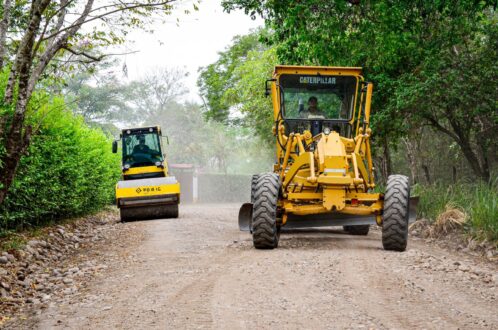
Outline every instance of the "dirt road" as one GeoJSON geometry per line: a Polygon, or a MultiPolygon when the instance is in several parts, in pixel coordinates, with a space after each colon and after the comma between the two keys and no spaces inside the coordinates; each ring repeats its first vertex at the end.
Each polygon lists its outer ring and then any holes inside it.
{"type": "Polygon", "coordinates": [[[150,221],[138,223],[146,233],[144,242],[136,249],[127,252],[125,247],[110,247],[106,253],[125,252],[126,258],[119,263],[110,261],[105,275],[91,284],[87,291],[72,297],[63,304],[54,304],[33,319],[32,325],[40,328],[117,329],[140,328],[181,329],[185,328],[232,329],[250,328],[255,329],[322,329],[341,328],[409,329],[418,328],[451,329],[498,328],[498,288],[497,267],[431,247],[420,241],[411,240],[406,253],[383,252],[378,232],[374,231],[365,237],[349,236],[338,230],[295,231],[282,234],[279,248],[271,251],[254,250],[248,233],[239,233],[236,222],[238,205],[182,206],[180,219],[150,221]]]}

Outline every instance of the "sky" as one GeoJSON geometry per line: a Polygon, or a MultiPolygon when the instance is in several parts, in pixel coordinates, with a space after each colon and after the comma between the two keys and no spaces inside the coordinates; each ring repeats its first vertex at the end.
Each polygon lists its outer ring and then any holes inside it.
{"type": "MultiPolygon", "coordinates": [[[[185,83],[189,91],[185,99],[201,102],[196,84],[199,67],[205,66],[216,61],[218,52],[223,51],[230,43],[234,36],[246,34],[252,29],[263,25],[263,19],[253,20],[241,11],[234,11],[229,14],[223,11],[220,0],[202,0],[197,11],[193,11],[189,14],[184,14],[184,8],[177,8],[165,24],[159,22],[153,26],[154,34],[147,33],[142,31],[131,33],[127,39],[132,42],[127,45],[127,51],[140,51],[123,57],[127,66],[129,79],[136,79],[158,67],[176,67],[184,69],[188,74],[185,83]],[[175,22],[178,17],[179,23],[175,22]]],[[[184,1],[184,6],[188,9],[193,8],[191,1],[184,1]]]]}

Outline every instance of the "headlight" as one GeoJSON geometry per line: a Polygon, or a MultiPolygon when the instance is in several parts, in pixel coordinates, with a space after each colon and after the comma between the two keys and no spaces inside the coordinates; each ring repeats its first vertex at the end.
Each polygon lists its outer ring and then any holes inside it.
{"type": "Polygon", "coordinates": [[[126,164],[122,167],[126,170],[130,169],[130,164],[126,164]]]}
{"type": "Polygon", "coordinates": [[[323,132],[325,135],[329,135],[331,131],[329,127],[325,127],[323,130],[323,132]]]}
{"type": "Polygon", "coordinates": [[[153,132],[153,128],[149,128],[149,132],[153,132]]]}
{"type": "Polygon", "coordinates": [[[163,166],[162,162],[158,161],[154,163],[156,164],[155,165],[158,167],[162,167],[163,166]]]}

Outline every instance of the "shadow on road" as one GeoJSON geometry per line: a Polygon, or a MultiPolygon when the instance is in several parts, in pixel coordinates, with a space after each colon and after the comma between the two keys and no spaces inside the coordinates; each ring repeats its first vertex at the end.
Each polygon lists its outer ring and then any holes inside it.
{"type": "Polygon", "coordinates": [[[342,249],[378,250],[381,249],[381,243],[379,237],[375,237],[371,234],[367,236],[361,236],[351,235],[339,229],[325,228],[308,228],[304,229],[282,229],[279,245],[278,249],[310,249],[317,250],[342,249]]]}

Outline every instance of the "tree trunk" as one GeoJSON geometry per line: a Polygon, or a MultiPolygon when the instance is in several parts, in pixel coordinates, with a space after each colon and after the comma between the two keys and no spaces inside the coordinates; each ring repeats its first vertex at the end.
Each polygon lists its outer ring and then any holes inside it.
{"type": "Polygon", "coordinates": [[[423,164],[422,163],[422,168],[424,172],[425,178],[427,184],[431,184],[432,182],[431,183],[431,178],[429,168],[427,165],[423,164]]]}
{"type": "Polygon", "coordinates": [[[10,19],[11,0],[6,0],[4,1],[3,10],[3,16],[1,21],[0,22],[0,70],[3,68],[4,64],[4,59],[6,51],[6,36],[9,25],[10,19]]]}
{"type": "Polygon", "coordinates": [[[15,110],[10,128],[5,140],[5,153],[1,160],[3,166],[0,170],[0,204],[2,204],[13,181],[22,155],[27,150],[31,136],[31,127],[24,127],[24,122],[27,105],[29,101],[28,89],[32,62],[32,53],[35,41],[36,32],[39,28],[42,19],[42,15],[51,0],[40,0],[39,2],[33,1],[30,13],[30,21],[19,46],[14,64],[11,70],[11,75],[9,78],[9,84],[12,78],[12,85],[7,87],[5,99],[9,104],[13,101],[12,97],[15,85],[15,81],[18,81],[18,95],[15,110]]]}
{"type": "Polygon", "coordinates": [[[480,178],[486,182],[490,182],[490,175],[489,168],[487,162],[483,162],[482,167],[478,157],[472,149],[469,141],[467,140],[460,139],[459,144],[465,157],[469,163],[475,175],[480,178]]]}
{"type": "Polygon", "coordinates": [[[389,143],[388,142],[387,137],[384,137],[383,142],[383,149],[382,170],[383,179],[384,183],[386,183],[389,175],[391,175],[392,171],[392,165],[389,147],[389,143]]]}
{"type": "Polygon", "coordinates": [[[404,143],[407,151],[406,155],[410,170],[412,179],[412,183],[415,184],[418,182],[417,159],[417,150],[416,146],[413,145],[413,137],[409,136],[408,138],[401,138],[404,143]]]}
{"type": "Polygon", "coordinates": [[[447,135],[457,142],[460,147],[472,170],[477,177],[487,182],[490,182],[490,176],[489,165],[486,158],[481,163],[477,153],[475,153],[471,146],[470,135],[470,127],[467,125],[457,121],[454,117],[448,116],[448,120],[453,130],[451,131],[440,124],[433,118],[427,118],[433,127],[447,135]]]}

